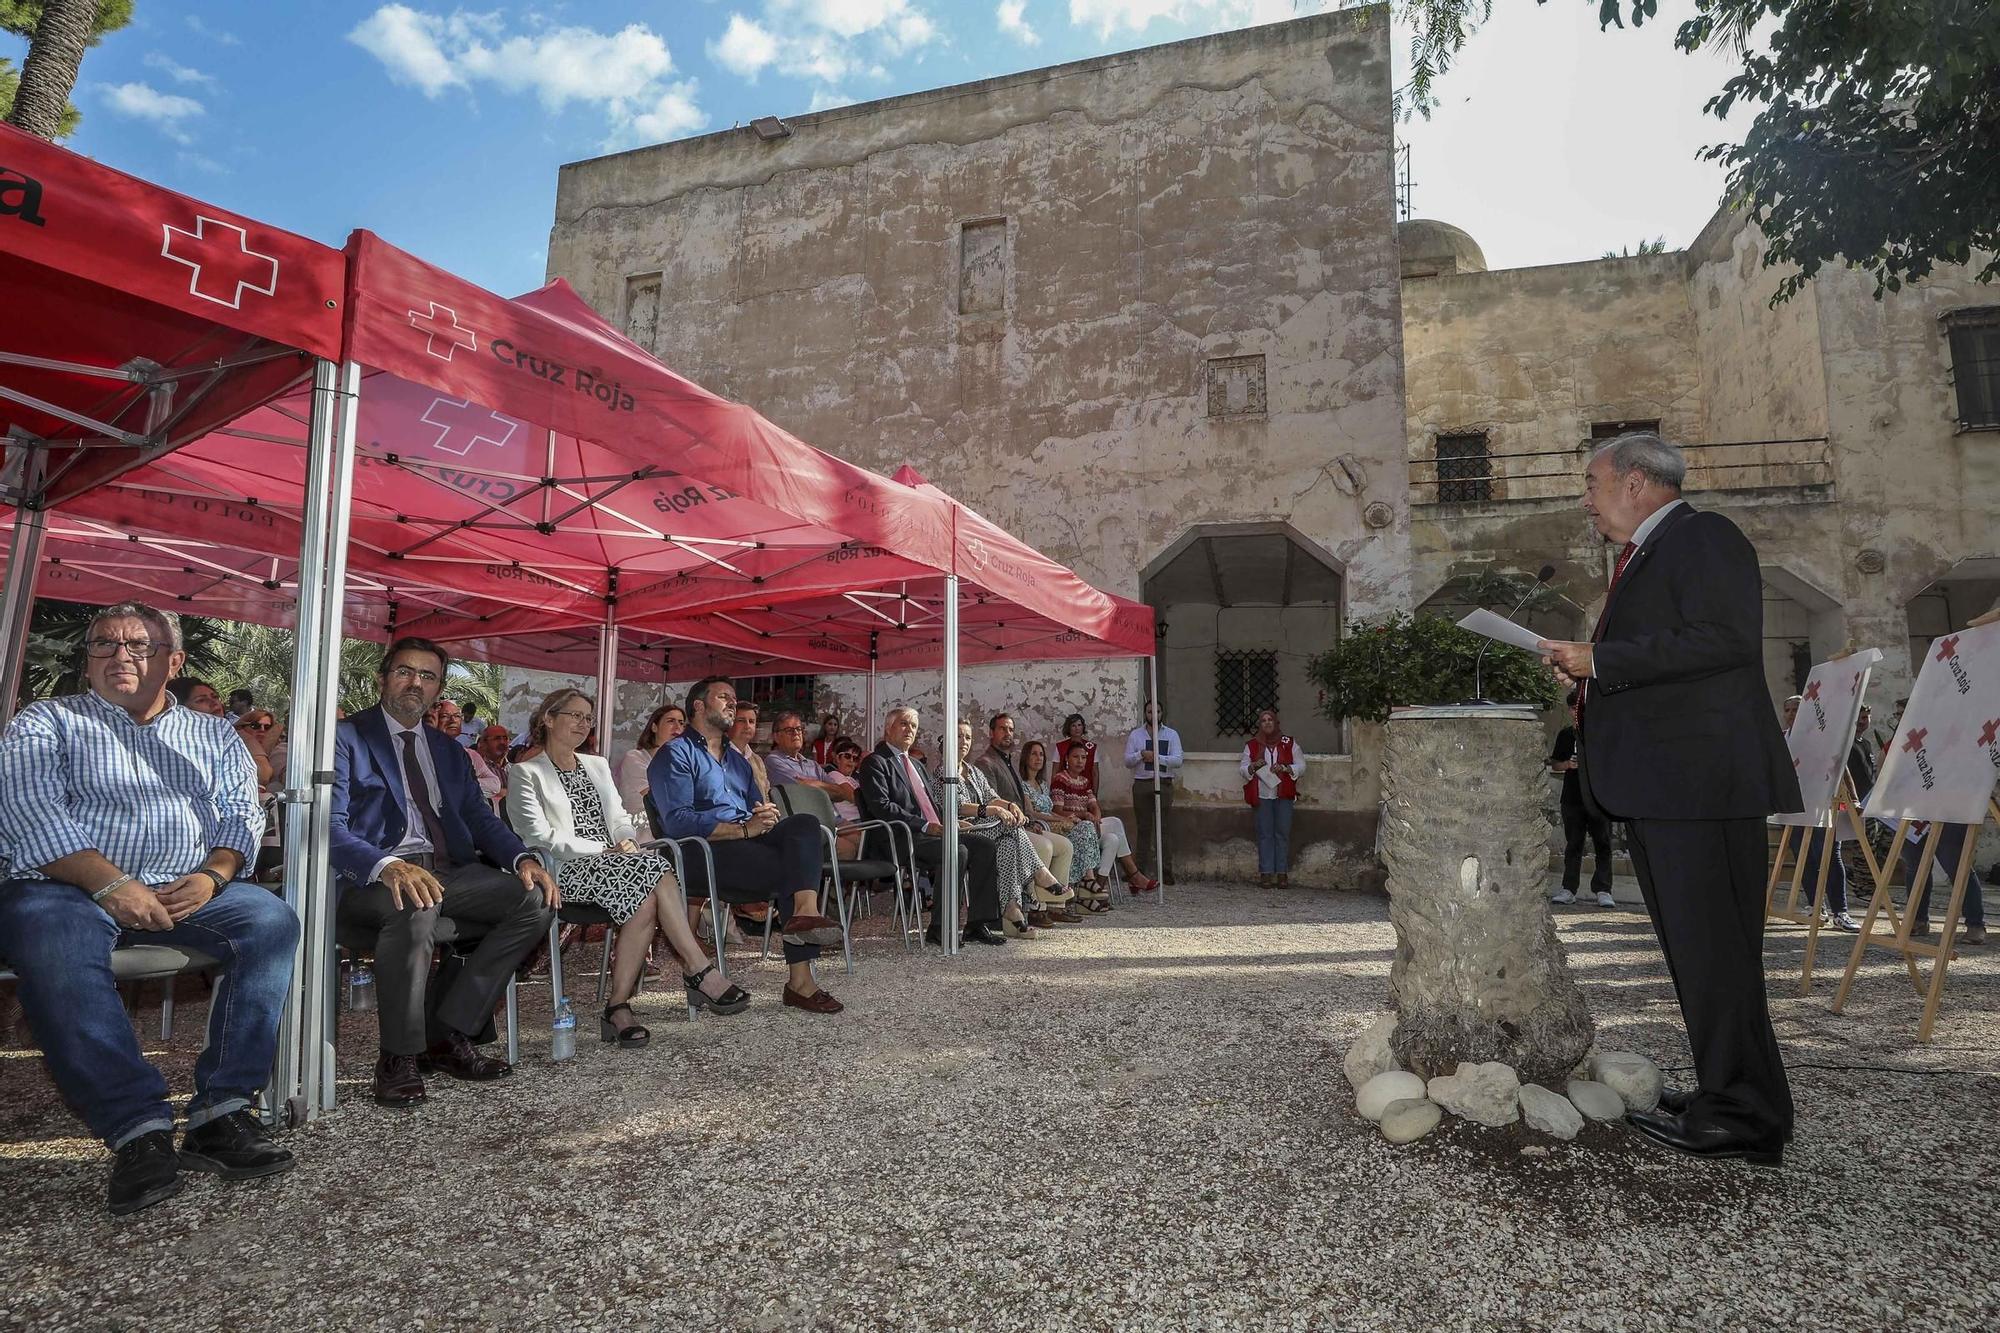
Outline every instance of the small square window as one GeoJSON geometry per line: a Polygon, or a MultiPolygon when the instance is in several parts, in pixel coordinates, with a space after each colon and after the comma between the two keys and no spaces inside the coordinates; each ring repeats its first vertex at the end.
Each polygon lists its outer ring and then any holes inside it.
{"type": "Polygon", "coordinates": [[[1435,451],[1437,475],[1436,498],[1439,503],[1483,502],[1491,499],[1491,467],[1489,437],[1486,431],[1463,431],[1438,434],[1436,438],[1435,451]]]}
{"type": "Polygon", "coordinates": [[[1963,430],[2000,429],[2000,307],[1975,307],[1948,312],[1943,318],[1949,342],[1951,379],[1955,390],[1958,426],[1963,430]]]}
{"type": "Polygon", "coordinates": [[[1593,442],[1603,442],[1631,433],[1659,433],[1660,423],[1658,419],[1642,420],[1592,422],[1589,439],[1593,442]]]}
{"type": "Polygon", "coordinates": [[[1211,359],[1207,364],[1207,414],[1212,418],[1262,416],[1267,411],[1265,358],[1262,354],[1211,359]]]}

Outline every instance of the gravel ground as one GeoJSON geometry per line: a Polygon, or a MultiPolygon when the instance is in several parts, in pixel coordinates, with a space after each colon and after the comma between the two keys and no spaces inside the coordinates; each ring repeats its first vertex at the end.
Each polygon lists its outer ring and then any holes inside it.
{"type": "MultiPolygon", "coordinates": [[[[1382,1004],[1393,939],[1380,898],[1189,884],[1163,909],[1136,906],[1037,941],[911,958],[886,938],[864,942],[857,976],[825,976],[849,1010],[833,1020],[781,1009],[777,963],[745,967],[758,1001],[745,1016],[689,1023],[664,994],[641,1001],[655,1041],[639,1053],[586,1044],[567,1068],[546,1063],[548,996],[524,989],[524,1065],[508,1083],[480,1088],[437,1079],[427,1108],[394,1114],[365,1101],[373,1021],[343,1023],[345,1107],[290,1139],[301,1165],[286,1177],[231,1187],[197,1176],[179,1198],[124,1221],[101,1212],[104,1155],[69,1120],[17,1033],[0,1053],[0,1179],[9,1213],[0,1235],[0,1328],[223,1328],[1206,1329],[1549,1328],[1553,1329],[1994,1328],[2000,1311],[1988,1261],[2000,1214],[1989,1180],[2000,1167],[2000,948],[1963,952],[1933,1044],[1915,1046],[1916,999],[1887,954],[1866,968],[1847,1016],[1826,1009],[1848,939],[1828,936],[1814,997],[1796,995],[1801,931],[1773,931],[1769,962],[1801,1115],[1783,1171],[1681,1161],[1619,1127],[1591,1127],[1571,1145],[1457,1123],[1399,1150],[1354,1116],[1339,1055],[1382,1004]]],[[[1560,928],[1607,1045],[1685,1068],[1688,1057],[1669,986],[1642,915],[1561,908],[1560,928]]],[[[191,993],[182,1028],[161,1058],[184,1089],[204,1011],[191,993]]]]}

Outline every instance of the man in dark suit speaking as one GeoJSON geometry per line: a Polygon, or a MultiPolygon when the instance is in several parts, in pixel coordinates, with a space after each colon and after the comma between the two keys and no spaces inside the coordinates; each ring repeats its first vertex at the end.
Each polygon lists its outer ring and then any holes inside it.
{"type": "Polygon", "coordinates": [[[1583,506],[1602,538],[1621,547],[1603,612],[1591,642],[1542,642],[1541,649],[1562,680],[1581,683],[1579,770],[1585,802],[1626,823],[1634,866],[1675,984],[1694,1056],[1698,1089],[1664,1096],[1660,1109],[1628,1117],[1648,1137],[1689,1154],[1778,1165],[1793,1128],[1793,1107],[1765,996],[1762,949],[1767,851],[1765,816],[1802,809],[1800,792],[1763,677],[1761,580],[1756,549],[1727,517],[1693,509],[1679,496],[1687,465],[1681,451],[1650,432],[1623,436],[1600,447],[1587,468],[1583,506]]]}
{"type": "Polygon", "coordinates": [[[423,719],[440,692],[450,663],[441,646],[408,636],[392,644],[380,671],[380,702],[337,724],[330,856],[340,889],[338,916],[343,923],[375,930],[381,1048],[372,1091],[379,1105],[411,1108],[427,1099],[422,1075],[427,1067],[464,1080],[487,1081],[512,1073],[507,1062],[478,1053],[471,1040],[486,1027],[512,973],[546,931],[560,895],[542,863],[498,817],[473,776],[467,751],[423,719]],[[481,937],[461,967],[429,981],[439,917],[467,923],[481,937]]]}

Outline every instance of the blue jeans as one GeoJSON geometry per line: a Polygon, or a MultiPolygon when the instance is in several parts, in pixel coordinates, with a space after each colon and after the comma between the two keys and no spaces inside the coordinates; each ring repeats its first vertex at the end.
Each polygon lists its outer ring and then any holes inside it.
{"type": "MultiPolygon", "coordinates": [[[[1905,841],[1901,854],[1905,878],[1911,883],[1910,902],[1914,903],[1914,918],[1917,925],[1929,925],[1929,917],[1931,881],[1927,879],[1920,887],[1914,883],[1924,844],[1929,839],[1927,834],[1915,841],[1905,841]]],[[[1948,902],[1950,877],[1955,876],[1964,848],[1969,825],[1946,825],[1939,836],[1934,863],[1948,876],[1944,895],[1948,902]]],[[[1984,928],[1982,882],[1975,869],[1969,873],[1962,910],[1963,926],[1984,928]]]]}
{"type": "Polygon", "coordinates": [[[0,886],[0,956],[17,972],[20,1003],[61,1095],[95,1135],[115,1150],[143,1133],[174,1128],[164,1076],[145,1059],[114,981],[110,958],[116,945],[167,944],[199,950],[219,960],[221,973],[211,998],[206,1041],[195,1068],[186,1126],[194,1128],[249,1105],[269,1079],[274,1063],[278,1026],[292,975],[300,922],[281,898],[252,883],[236,881],[168,931],[125,930],[74,885],[21,879],[0,886]]]}
{"type": "MultiPolygon", "coordinates": [[[[1821,858],[1825,855],[1835,830],[1822,828],[1807,831],[1804,852],[1804,891],[1809,902],[1816,901],[1821,858]]],[[[1826,871],[1828,908],[1834,915],[1843,914],[1848,910],[1846,865],[1836,843],[1826,871]]]]}
{"type": "Polygon", "coordinates": [[[1294,806],[1293,799],[1260,798],[1255,810],[1260,874],[1286,874],[1289,868],[1289,842],[1294,806]]]}

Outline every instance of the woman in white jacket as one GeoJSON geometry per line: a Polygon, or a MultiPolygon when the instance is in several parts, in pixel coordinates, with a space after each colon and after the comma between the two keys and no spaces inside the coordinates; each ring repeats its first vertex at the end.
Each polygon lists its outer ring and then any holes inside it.
{"type": "Polygon", "coordinates": [[[600,1027],[602,1041],[637,1047],[649,1041],[649,1031],[633,1022],[630,1006],[653,932],[663,932],[682,963],[688,1003],[724,1014],[740,1013],[750,1002],[750,995],[720,976],[689,928],[682,889],[665,857],[638,848],[634,826],[619,797],[606,760],[580,751],[596,720],[590,699],[577,690],[565,687],[546,697],[529,723],[529,738],[542,752],[510,767],[506,806],[509,823],[528,846],[544,854],[566,901],[593,903],[619,922],[609,994],[600,1027]]]}

